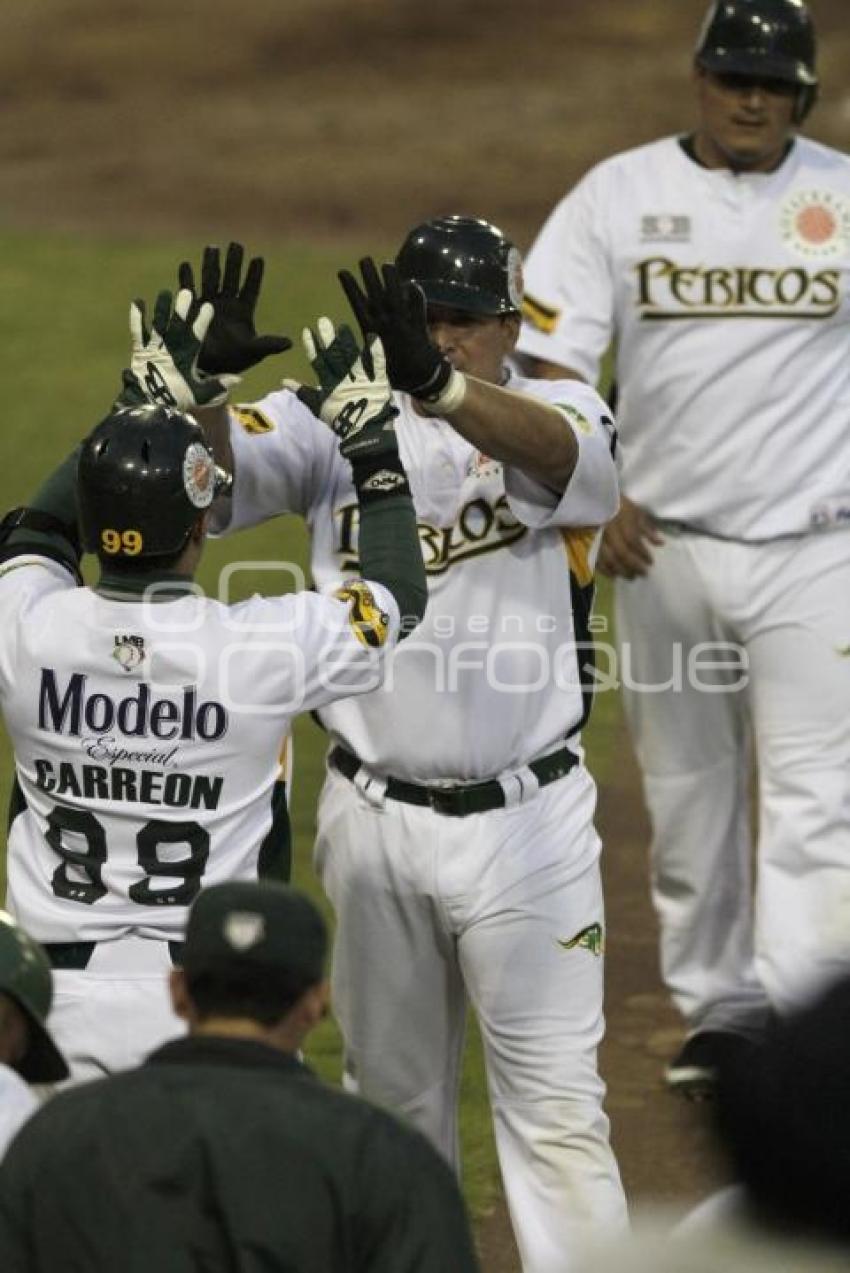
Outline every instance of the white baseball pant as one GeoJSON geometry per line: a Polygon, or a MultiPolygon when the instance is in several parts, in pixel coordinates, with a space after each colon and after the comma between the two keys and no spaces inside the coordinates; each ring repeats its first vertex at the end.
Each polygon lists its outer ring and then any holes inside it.
{"type": "Polygon", "coordinates": [[[660,919],[662,974],[690,1028],[724,1028],[757,1018],[771,1005],[780,1011],[792,1008],[847,965],[850,955],[850,536],[840,531],[753,546],[668,530],[647,577],[616,584],[616,616],[624,699],[652,823],[651,872],[653,898],[660,919]],[[758,769],[757,883],[752,885],[751,790],[758,769]]]}
{"type": "Polygon", "coordinates": [[[185,1033],[185,1028],[172,1010],[168,988],[168,974],[172,964],[167,941],[129,937],[97,943],[85,970],[54,969],[54,998],[48,1024],[55,1041],[66,1058],[74,1081],[96,1078],[138,1066],[150,1052],[162,1044],[185,1033]]]}
{"type": "Polygon", "coordinates": [[[347,1066],[362,1094],[406,1115],[458,1167],[457,1107],[467,994],[480,1021],[499,1159],[510,1212],[525,1273],[565,1273],[581,1234],[589,1227],[625,1225],[625,1203],[602,1104],[604,1089],[595,1060],[602,1033],[603,958],[585,948],[559,945],[603,918],[598,862],[600,844],[592,825],[596,787],[581,767],[518,807],[455,818],[389,799],[377,807],[366,802],[351,781],[331,771],[320,799],[316,865],[337,917],[332,1000],[345,1040],[347,1066]]]}

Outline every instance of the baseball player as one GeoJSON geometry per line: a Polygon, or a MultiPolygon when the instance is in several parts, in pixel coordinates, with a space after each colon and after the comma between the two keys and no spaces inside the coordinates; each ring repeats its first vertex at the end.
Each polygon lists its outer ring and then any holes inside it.
{"type": "Polygon", "coordinates": [[[427,593],[411,503],[394,436],[392,407],[379,344],[362,357],[352,335],[323,319],[306,339],[320,386],[305,392],[351,478],[367,535],[363,578],[313,593],[250,600],[233,606],[200,595],[193,582],[214,495],[228,484],[185,405],[224,397],[225,380],[196,375],[197,353],[212,312],[207,305],[190,324],[187,292],[174,305],[168,292],[159,296],[150,332],[137,305],[134,320],[137,355],[125,378],[125,402],[151,386],[175,404],[115,407],[23,509],[14,510],[3,522],[0,581],[4,625],[0,637],[0,702],[15,752],[18,799],[8,841],[8,907],[45,946],[56,973],[53,1027],[77,1078],[125,1068],[175,1031],[162,973],[177,958],[187,907],[202,887],[221,880],[285,874],[279,785],[282,752],[294,714],[376,688],[389,650],[420,618],[427,593]],[[95,587],[79,587],[76,506],[84,547],[98,557],[101,577],[95,587]]]}
{"type": "Polygon", "coordinates": [[[625,499],[600,549],[599,567],[616,578],[616,614],[625,702],[652,822],[651,878],[660,925],[662,974],[688,1026],[688,1039],[666,1073],[673,1087],[709,1083],[720,1052],[738,1051],[769,1007],[785,1012],[846,960],[850,947],[850,660],[850,356],[850,159],[795,134],[816,100],[815,35],[802,0],[724,0],[711,6],[695,54],[696,129],[613,157],[592,170],[554,210],[530,252],[522,349],[546,375],[576,374],[594,383],[602,354],[614,335],[625,499]],[[751,880],[751,781],[758,771],[758,873],[754,896],[751,880]]]}
{"type": "Polygon", "coordinates": [[[45,951],[5,912],[0,910],[0,1158],[19,1129],[38,1107],[38,1100],[29,1083],[53,1083],[68,1077],[68,1069],[45,1025],[52,1000],[52,974],[45,951]]]}
{"type": "Polygon", "coordinates": [[[182,967],[171,972],[171,1000],[190,1032],[156,1050],[140,1068],[61,1093],[27,1127],[0,1168],[0,1268],[24,1272],[149,1273],[153,1270],[221,1270],[296,1273],[473,1273],[479,1268],[460,1192],[449,1168],[422,1136],[382,1110],[324,1085],[298,1060],[298,1049],[326,1011],[328,987],[323,975],[328,936],[320,915],[306,897],[281,884],[240,881],[205,887],[190,911],[182,967]]]}
{"type": "MultiPolygon", "coordinates": [[[[386,350],[401,454],[411,482],[429,591],[427,618],[392,661],[386,685],[368,703],[352,698],[320,709],[330,742],[328,774],[319,807],[315,863],[338,917],[333,976],[334,1006],[344,1037],[348,1080],[365,1095],[402,1112],[457,1166],[457,1106],[466,1001],[470,999],[481,1023],[500,1164],[524,1269],[531,1273],[564,1273],[582,1226],[623,1223],[624,1196],[609,1141],[595,1054],[602,1034],[603,920],[594,785],[583,764],[579,736],[589,708],[589,685],[582,684],[598,529],[616,512],[618,496],[612,416],[594,390],[575,381],[524,380],[505,367],[518,333],[522,286],[519,253],[500,231],[483,220],[451,215],[414,227],[391,267],[364,261],[362,282],[341,276],[364,331],[379,333],[386,350]]],[[[362,569],[362,526],[348,469],[297,397],[284,390],[229,413],[235,477],[233,498],[216,525],[234,530],[287,510],[304,515],[312,531],[312,573],[319,586],[362,569]]]]}

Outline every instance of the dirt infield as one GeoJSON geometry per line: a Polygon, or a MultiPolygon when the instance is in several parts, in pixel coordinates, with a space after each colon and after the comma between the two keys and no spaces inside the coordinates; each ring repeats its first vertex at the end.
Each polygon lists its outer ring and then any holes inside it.
{"type": "MultiPolygon", "coordinates": [[[[310,236],[392,244],[417,220],[446,211],[487,213],[525,246],[552,203],[590,165],[609,153],[689,126],[692,116],[688,73],[691,51],[707,0],[406,0],[194,0],[117,4],[110,0],[28,0],[0,5],[0,94],[4,123],[0,141],[4,186],[0,219],[15,224],[100,234],[152,234],[178,230],[242,238],[310,236]]],[[[847,143],[850,34],[846,0],[812,0],[821,33],[824,97],[812,122],[812,134],[839,146],[847,143]]]]}

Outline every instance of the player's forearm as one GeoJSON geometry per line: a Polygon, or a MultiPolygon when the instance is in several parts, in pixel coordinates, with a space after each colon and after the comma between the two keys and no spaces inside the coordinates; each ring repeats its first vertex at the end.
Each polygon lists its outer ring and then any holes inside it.
{"type": "Polygon", "coordinates": [[[194,413],[202,427],[208,443],[213,453],[216,463],[234,475],[234,460],[230,435],[231,418],[229,410],[226,404],[214,407],[199,409],[194,413]]]}
{"type": "Polygon", "coordinates": [[[40,485],[27,502],[25,508],[52,520],[49,528],[36,528],[25,523],[10,533],[3,547],[10,550],[30,549],[35,552],[49,549],[49,555],[58,555],[76,570],[80,555],[77,525],[76,484],[80,447],[78,446],[40,485]]]}
{"type": "Polygon", "coordinates": [[[360,570],[363,577],[383,585],[393,594],[400,610],[402,639],[419,624],[424,614],[427,601],[427,583],[413,504],[408,494],[361,502],[359,537],[360,570]]]}
{"type": "Polygon", "coordinates": [[[462,436],[488,456],[517,468],[553,490],[563,491],[573,473],[578,457],[578,446],[572,430],[560,411],[540,400],[466,376],[465,394],[458,407],[440,412],[462,436]]]}

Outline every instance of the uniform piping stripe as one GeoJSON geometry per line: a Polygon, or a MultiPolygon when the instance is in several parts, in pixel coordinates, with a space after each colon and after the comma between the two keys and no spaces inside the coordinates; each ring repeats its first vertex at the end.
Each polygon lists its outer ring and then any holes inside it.
{"type": "Polygon", "coordinates": [[[594,573],[589,560],[590,551],[597,532],[597,528],[573,528],[561,531],[571,574],[575,576],[577,582],[580,587],[586,587],[592,582],[594,573]]]}
{"type": "Polygon", "coordinates": [[[534,326],[549,335],[554,330],[561,312],[545,305],[526,293],[522,303],[522,315],[534,326]]]}
{"type": "Polygon", "coordinates": [[[831,310],[817,313],[810,312],[770,310],[760,311],[717,311],[711,310],[682,312],[648,311],[640,314],[640,321],[677,321],[700,320],[773,319],[807,319],[817,321],[824,321],[834,316],[838,309],[837,306],[831,310]]]}

